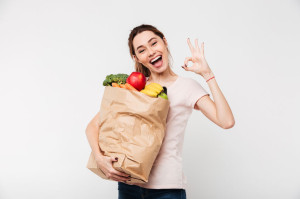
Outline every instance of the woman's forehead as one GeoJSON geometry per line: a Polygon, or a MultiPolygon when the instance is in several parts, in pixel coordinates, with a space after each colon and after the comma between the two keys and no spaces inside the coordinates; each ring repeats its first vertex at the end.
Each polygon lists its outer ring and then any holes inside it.
{"type": "Polygon", "coordinates": [[[157,34],[156,36],[152,31],[144,31],[140,33],[135,36],[133,40],[133,44],[135,47],[141,45],[146,45],[151,38],[158,38],[157,34]]]}

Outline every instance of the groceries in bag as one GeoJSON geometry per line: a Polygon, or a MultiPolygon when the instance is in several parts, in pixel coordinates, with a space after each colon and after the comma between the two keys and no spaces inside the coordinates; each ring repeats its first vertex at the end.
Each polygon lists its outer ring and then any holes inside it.
{"type": "MultiPolygon", "coordinates": [[[[134,89],[127,87],[122,88],[120,85],[124,85],[129,84],[125,79],[126,75],[107,75],[105,83],[105,89],[102,100],[100,110],[99,146],[103,155],[113,157],[118,157],[118,161],[113,163],[113,167],[117,170],[126,173],[130,175],[130,181],[126,181],[127,184],[145,183],[148,182],[149,175],[153,164],[159,152],[165,135],[166,121],[169,108],[169,101],[158,96],[167,91],[158,86],[149,84],[143,87],[139,93],[140,87],[136,88],[138,83],[143,84],[142,80],[134,85],[130,84],[134,89]],[[142,90],[153,90],[156,94],[151,96],[142,92],[142,90]],[[115,84],[120,86],[119,88],[115,84]]],[[[103,178],[108,179],[97,165],[92,153],[91,152],[87,167],[93,172],[103,178]]]]}

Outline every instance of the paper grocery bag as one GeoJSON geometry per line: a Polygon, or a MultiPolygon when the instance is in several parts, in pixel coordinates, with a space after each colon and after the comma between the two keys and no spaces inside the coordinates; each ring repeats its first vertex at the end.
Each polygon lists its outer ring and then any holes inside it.
{"type": "MultiPolygon", "coordinates": [[[[106,86],[103,96],[100,111],[100,118],[99,143],[100,149],[105,156],[110,156],[118,157],[118,161],[113,163],[113,167],[117,170],[131,175],[131,179],[125,183],[129,184],[140,183],[144,183],[148,182],[148,178],[153,164],[158,154],[165,135],[166,124],[166,120],[169,108],[169,101],[165,99],[151,97],[137,91],[128,90],[123,88],[119,88],[106,86]]],[[[87,168],[104,179],[108,179],[97,165],[92,153],[91,153],[87,164],[87,168]]]]}

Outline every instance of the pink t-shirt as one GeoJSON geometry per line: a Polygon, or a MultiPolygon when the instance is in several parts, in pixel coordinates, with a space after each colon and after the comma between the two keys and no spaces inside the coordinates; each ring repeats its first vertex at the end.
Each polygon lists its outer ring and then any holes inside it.
{"type": "Polygon", "coordinates": [[[198,99],[205,95],[211,95],[195,80],[190,78],[178,76],[178,77],[167,89],[167,93],[170,104],[169,112],[167,117],[166,132],[160,151],[152,167],[148,182],[144,184],[135,184],[144,188],[161,189],[168,189],[175,188],[186,189],[187,181],[183,172],[182,155],[183,142],[186,125],[194,107],[194,106],[198,99]]]}

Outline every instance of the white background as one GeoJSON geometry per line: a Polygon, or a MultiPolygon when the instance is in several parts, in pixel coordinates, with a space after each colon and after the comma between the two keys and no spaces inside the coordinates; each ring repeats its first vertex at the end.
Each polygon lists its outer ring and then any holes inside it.
{"type": "Polygon", "coordinates": [[[0,199],[31,198],[82,199],[117,198],[117,182],[104,180],[94,174],[85,167],[90,153],[90,148],[85,135],[86,125],[99,110],[104,87],[101,84],[107,74],[116,73],[132,73],[134,64],[129,55],[127,40],[131,29],[143,23],[153,24],[166,35],[174,61],[173,70],[179,75],[196,79],[211,93],[208,86],[202,77],[181,68],[185,57],[191,55],[185,38],[198,39],[205,42],[205,52],[206,58],[215,75],[216,79],[234,114],[236,123],[232,129],[222,129],[209,120],[200,112],[194,111],[190,119],[186,132],[184,146],[184,170],[188,180],[187,197],[193,199],[300,199],[300,157],[299,112],[300,38],[300,0],[214,1],[210,0],[200,1],[127,1],[63,0],[41,1],[1,0],[0,5],[0,146],[0,199]]]}

